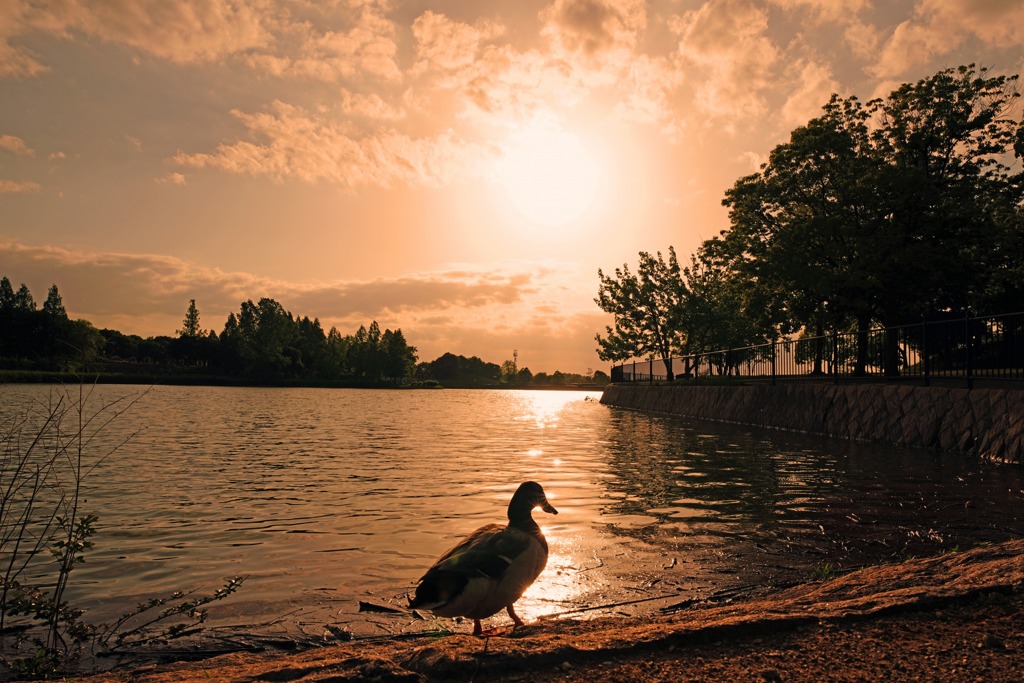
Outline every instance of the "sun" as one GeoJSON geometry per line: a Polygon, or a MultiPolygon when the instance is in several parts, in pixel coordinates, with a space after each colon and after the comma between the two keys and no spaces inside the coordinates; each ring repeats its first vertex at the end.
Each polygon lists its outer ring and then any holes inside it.
{"type": "Polygon", "coordinates": [[[515,208],[533,222],[548,226],[565,225],[581,217],[597,198],[601,183],[601,172],[597,162],[578,136],[554,124],[534,124],[512,135],[496,164],[495,177],[515,208]]]}

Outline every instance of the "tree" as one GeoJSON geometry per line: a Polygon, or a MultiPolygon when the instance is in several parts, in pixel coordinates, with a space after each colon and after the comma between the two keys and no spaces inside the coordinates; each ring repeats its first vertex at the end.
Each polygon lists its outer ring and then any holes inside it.
{"type": "Polygon", "coordinates": [[[352,340],[352,336],[342,336],[336,327],[332,327],[327,335],[326,344],[326,353],[330,376],[335,377],[339,377],[350,375],[352,371],[348,362],[349,348],[352,340]]]}
{"type": "Polygon", "coordinates": [[[66,320],[68,317],[56,284],[52,284],[48,291],[48,295],[43,305],[42,311],[49,317],[53,319],[61,319],[66,320]]]}
{"type": "Polygon", "coordinates": [[[22,283],[20,287],[15,294],[14,299],[14,307],[16,310],[27,311],[36,311],[36,306],[35,302],[26,284],[22,283]]]}
{"type": "Polygon", "coordinates": [[[650,356],[658,357],[664,362],[668,381],[673,380],[672,355],[681,351],[685,342],[685,333],[680,326],[682,310],[688,294],[674,249],[670,246],[668,262],[664,260],[660,252],[655,256],[640,251],[636,275],[632,273],[627,263],[620,269],[616,268],[614,277],[604,275],[602,271],[598,271],[600,283],[598,296],[595,300],[602,310],[614,316],[614,327],[606,325],[606,336],[596,335],[598,356],[604,361],[625,361],[631,358],[650,356]]]}
{"type": "Polygon", "coordinates": [[[0,280],[0,310],[5,311],[13,310],[15,303],[15,294],[11,282],[7,276],[3,276],[0,280]]]}
{"type": "Polygon", "coordinates": [[[197,308],[195,299],[190,299],[188,308],[182,324],[182,328],[175,332],[181,337],[185,337],[194,339],[206,336],[206,332],[200,328],[200,314],[197,308]]]}
{"type": "Polygon", "coordinates": [[[516,366],[519,358],[519,351],[514,351],[510,360],[506,360],[502,362],[502,381],[508,384],[515,384],[517,375],[519,374],[519,368],[516,366]]]}
{"type": "MultiPolygon", "coordinates": [[[[977,312],[979,304],[990,299],[996,274],[1017,268],[1020,233],[1013,218],[1024,196],[1024,174],[1007,166],[1011,153],[1024,154],[1024,131],[1010,116],[1016,77],[993,77],[971,65],[946,70],[863,105],[855,98],[832,97],[820,116],[792,132],[789,142],[776,147],[759,173],[738,180],[722,202],[730,208],[730,229],[707,248],[753,286],[753,299],[782,334],[803,328],[840,330],[853,322],[861,333],[857,365],[862,372],[867,361],[866,331],[874,321],[890,327],[931,316],[977,312]]],[[[886,373],[895,375],[899,364],[894,335],[883,354],[886,373]]]]}
{"type": "Polygon", "coordinates": [[[401,330],[392,331],[388,329],[383,334],[381,340],[381,368],[384,376],[398,383],[402,382],[413,375],[417,359],[415,347],[409,346],[401,330]]]}
{"type": "Polygon", "coordinates": [[[714,255],[702,248],[691,259],[691,264],[682,271],[688,294],[682,306],[681,320],[686,330],[684,351],[687,355],[764,343],[775,338],[773,327],[758,320],[758,316],[750,313],[752,303],[748,295],[750,288],[747,281],[736,276],[725,267],[715,261],[714,255]]]}
{"type": "MultiPolygon", "coordinates": [[[[887,240],[880,246],[879,293],[873,303],[876,315],[885,326],[918,321],[922,315],[951,312],[959,315],[976,312],[993,275],[1006,266],[1005,253],[995,249],[1024,198],[1024,172],[1019,161],[1024,153],[1024,125],[1011,117],[1020,94],[1016,89],[1017,76],[990,77],[985,69],[969,65],[943,71],[913,84],[904,84],[874,106],[873,113],[882,123],[872,134],[872,143],[882,165],[876,188],[887,210],[881,220],[887,240]]],[[[1022,239],[1018,224],[1016,243],[1022,239]]]]}
{"type": "Polygon", "coordinates": [[[301,367],[300,354],[296,346],[298,329],[293,317],[275,300],[264,297],[256,305],[250,299],[242,303],[237,317],[230,313],[220,338],[223,363],[232,373],[270,379],[280,379],[295,373],[301,367]]]}
{"type": "Polygon", "coordinates": [[[331,364],[328,357],[327,340],[318,317],[311,320],[307,316],[297,320],[297,337],[296,344],[299,354],[298,368],[304,376],[311,378],[325,378],[331,374],[331,364]]]}

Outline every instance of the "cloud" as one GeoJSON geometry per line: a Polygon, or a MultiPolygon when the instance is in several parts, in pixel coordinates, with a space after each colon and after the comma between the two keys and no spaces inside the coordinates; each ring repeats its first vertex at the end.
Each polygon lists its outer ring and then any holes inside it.
{"type": "Polygon", "coordinates": [[[16,181],[0,179],[0,194],[6,193],[10,194],[39,192],[42,188],[41,184],[30,181],[16,181]]]}
{"type": "Polygon", "coordinates": [[[32,9],[29,0],[7,0],[0,4],[0,78],[27,78],[35,76],[46,71],[47,67],[39,61],[36,55],[27,48],[13,43],[26,28],[26,16],[32,9]]]}
{"type": "Polygon", "coordinates": [[[171,184],[181,186],[187,185],[187,179],[185,175],[177,172],[172,172],[163,176],[155,178],[155,181],[160,184],[171,184]]]}
{"type": "Polygon", "coordinates": [[[28,147],[22,139],[12,135],[0,135],[0,151],[5,151],[20,156],[33,156],[35,151],[28,147]]]}
{"type": "Polygon", "coordinates": [[[725,120],[756,119],[766,112],[765,92],[771,85],[772,70],[781,53],[768,36],[768,10],[745,0],[710,0],[697,9],[673,18],[669,26],[679,37],[678,53],[688,68],[686,72],[694,86],[697,104],[712,117],[725,120]]]}
{"type": "Polygon", "coordinates": [[[794,64],[790,71],[795,85],[781,110],[781,123],[788,129],[805,124],[810,119],[820,114],[822,106],[828,102],[831,95],[839,91],[839,82],[833,77],[830,67],[826,64],[808,59],[803,59],[794,64]]]}
{"type": "Polygon", "coordinates": [[[540,14],[545,23],[542,34],[547,36],[566,53],[594,57],[606,53],[622,50],[632,52],[647,24],[646,3],[641,0],[557,0],[540,14]]]}
{"type": "Polygon", "coordinates": [[[345,27],[338,30],[323,29],[308,22],[297,22],[284,19],[276,22],[275,42],[271,49],[253,51],[245,56],[244,61],[253,68],[277,77],[301,77],[333,82],[343,79],[356,79],[368,76],[384,82],[399,82],[402,76],[396,61],[398,47],[395,38],[397,31],[396,25],[383,14],[385,8],[373,3],[364,3],[359,6],[349,3],[352,16],[346,18],[345,27]]]}
{"type": "Polygon", "coordinates": [[[265,4],[256,0],[185,0],[174,2],[159,0],[137,0],[133,2],[92,2],[88,0],[64,0],[58,3],[37,3],[30,0],[12,0],[0,13],[0,75],[22,77],[37,75],[46,69],[30,51],[13,43],[15,39],[35,33],[46,33],[68,38],[78,34],[132,47],[178,64],[211,62],[243,51],[270,45],[272,38],[265,26],[265,4]]]}
{"type": "Polygon", "coordinates": [[[180,324],[190,299],[196,299],[204,327],[219,331],[230,312],[236,313],[242,301],[270,297],[296,316],[318,317],[326,330],[335,325],[344,334],[351,334],[361,325],[377,319],[382,328],[402,328],[411,343],[420,347],[422,359],[429,361],[447,351],[501,361],[517,347],[535,371],[576,371],[582,343],[591,348],[594,331],[600,329],[590,295],[579,297],[580,308],[570,305],[574,265],[543,263],[512,263],[489,267],[458,267],[366,281],[342,281],[326,283],[299,283],[210,268],[172,257],[149,254],[91,253],[50,246],[34,246],[0,241],[0,262],[13,283],[26,282],[34,293],[57,283],[70,315],[129,334],[171,335],[180,324]]]}
{"type": "Polygon", "coordinates": [[[262,0],[135,0],[131,2],[96,2],[89,0],[64,0],[58,3],[38,3],[27,0],[13,0],[0,5],[0,77],[31,77],[48,70],[32,52],[16,43],[21,38],[41,33],[68,39],[84,36],[130,47],[175,64],[217,63],[233,56],[257,70],[276,76],[298,76],[329,81],[366,75],[391,82],[402,79],[396,60],[395,24],[386,17],[387,3],[350,1],[333,3],[334,12],[343,16],[345,26],[335,30],[316,28],[309,22],[295,20],[287,6],[262,0]]]}
{"type": "Polygon", "coordinates": [[[442,14],[427,11],[416,19],[412,25],[412,32],[416,42],[416,62],[412,72],[417,73],[431,72],[440,73],[460,71],[472,66],[478,55],[482,44],[505,33],[505,28],[501,23],[493,21],[481,21],[474,25],[454,21],[442,14]]]}
{"type": "Polygon", "coordinates": [[[1006,48],[1024,44],[1024,4],[1013,1],[976,2],[972,0],[918,0],[911,18],[900,23],[886,42],[877,60],[870,69],[873,74],[881,78],[895,78],[942,55],[949,54],[970,39],[977,39],[988,46],[1006,48]]]}
{"type": "Polygon", "coordinates": [[[213,153],[178,153],[172,161],[178,165],[196,168],[211,168],[233,173],[268,177],[280,183],[291,178],[309,182],[326,181],[352,188],[365,185],[389,187],[394,185],[435,186],[443,185],[468,169],[480,166],[473,161],[482,153],[481,149],[459,140],[450,130],[433,137],[416,139],[390,129],[360,136],[347,121],[333,119],[322,113],[311,113],[302,108],[277,101],[269,112],[252,114],[236,110],[232,112],[242,123],[254,139],[219,145],[213,153]]]}
{"type": "Polygon", "coordinates": [[[809,12],[812,22],[831,22],[846,23],[853,20],[857,16],[871,8],[872,0],[770,0],[771,4],[805,17],[809,12]]]}
{"type": "Polygon", "coordinates": [[[396,121],[406,117],[406,113],[403,109],[391,105],[375,93],[366,94],[356,93],[343,89],[341,93],[341,111],[346,117],[367,119],[373,121],[396,121]]]}
{"type": "Polygon", "coordinates": [[[670,139],[677,139],[683,128],[682,121],[676,118],[673,101],[674,91],[683,84],[682,73],[663,58],[655,58],[642,55],[631,61],[621,81],[621,88],[623,95],[615,105],[614,109],[619,119],[644,124],[660,124],[670,139]]]}

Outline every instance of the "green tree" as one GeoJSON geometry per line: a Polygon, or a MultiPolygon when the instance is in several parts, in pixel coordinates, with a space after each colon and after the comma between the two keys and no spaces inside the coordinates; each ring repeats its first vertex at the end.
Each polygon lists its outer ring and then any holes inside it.
{"type": "Polygon", "coordinates": [[[613,326],[606,326],[606,336],[596,335],[598,357],[605,361],[625,361],[632,358],[650,356],[659,358],[664,362],[668,380],[674,379],[672,356],[683,350],[687,338],[680,324],[683,308],[688,294],[674,248],[670,247],[668,262],[659,252],[654,256],[640,251],[636,275],[630,271],[628,264],[616,269],[614,277],[598,272],[600,282],[598,297],[594,300],[602,310],[613,315],[613,326]]]}

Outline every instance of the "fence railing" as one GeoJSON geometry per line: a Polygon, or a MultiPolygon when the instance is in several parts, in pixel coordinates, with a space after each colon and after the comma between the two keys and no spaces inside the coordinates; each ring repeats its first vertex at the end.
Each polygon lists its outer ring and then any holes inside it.
{"type": "Polygon", "coordinates": [[[798,339],[675,357],[666,362],[660,359],[631,362],[612,367],[612,382],[642,382],[665,381],[671,374],[675,379],[711,377],[753,380],[833,379],[878,377],[893,380],[917,380],[924,384],[940,378],[962,381],[969,387],[978,379],[1024,381],[1024,312],[999,316],[964,318],[798,339]]]}

